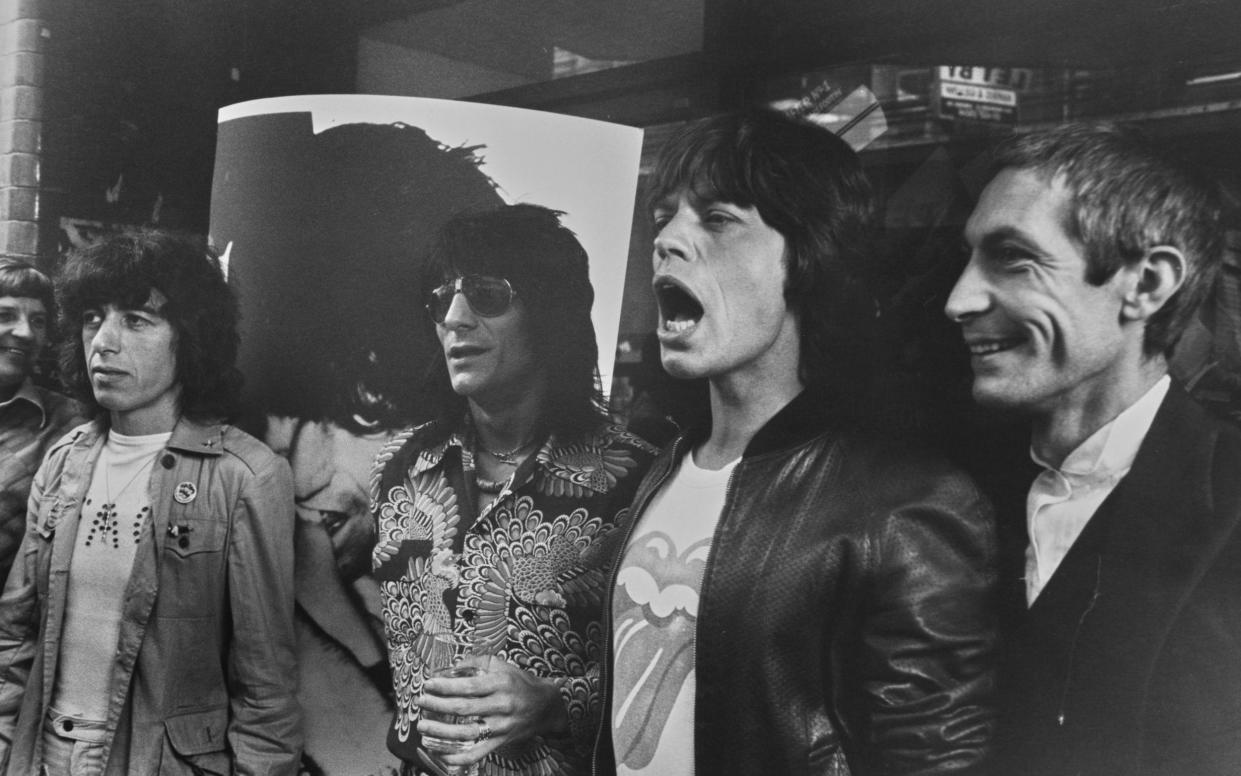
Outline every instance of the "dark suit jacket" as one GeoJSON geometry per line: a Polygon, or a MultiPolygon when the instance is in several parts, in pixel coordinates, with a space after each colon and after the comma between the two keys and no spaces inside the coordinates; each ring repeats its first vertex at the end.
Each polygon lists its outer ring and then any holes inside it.
{"type": "Polygon", "coordinates": [[[1102,774],[1190,776],[1241,774],[1241,432],[1210,417],[1174,385],[1161,407],[1131,469],[1098,510],[1013,635],[996,774],[1097,776],[1102,774]]]}

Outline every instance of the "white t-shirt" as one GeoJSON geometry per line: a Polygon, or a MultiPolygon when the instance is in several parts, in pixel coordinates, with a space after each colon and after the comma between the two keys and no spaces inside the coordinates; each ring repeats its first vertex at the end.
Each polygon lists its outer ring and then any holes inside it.
{"type": "Polygon", "coordinates": [[[148,488],[152,465],[171,437],[172,432],[130,437],[111,430],[92,473],[92,479],[84,502],[69,571],[67,598],[58,669],[51,705],[56,712],[79,719],[101,722],[107,718],[109,684],[117,647],[124,592],[132,572],[137,542],[151,515],[148,488]]]}
{"type": "Polygon", "coordinates": [[[612,698],[612,731],[618,775],[694,773],[694,701],[696,685],[693,647],[700,591],[708,554],[725,500],[727,484],[736,460],[717,471],[697,468],[692,453],[682,460],[679,469],[649,504],[621,558],[613,604],[614,690],[612,698]]]}

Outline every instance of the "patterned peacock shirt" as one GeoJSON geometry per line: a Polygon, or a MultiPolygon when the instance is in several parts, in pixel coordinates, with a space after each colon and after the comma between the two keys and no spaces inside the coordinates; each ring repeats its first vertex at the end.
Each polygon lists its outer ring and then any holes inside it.
{"type": "Polygon", "coordinates": [[[377,523],[377,544],[373,559],[380,590],[396,701],[395,717],[387,738],[390,750],[407,761],[416,761],[418,708],[414,704],[425,678],[429,644],[424,634],[450,631],[460,640],[558,684],[570,721],[570,733],[561,737],[540,737],[496,749],[481,766],[483,776],[554,776],[586,773],[599,712],[599,664],[606,635],[601,622],[603,591],[622,521],[639,481],[657,449],[616,426],[604,426],[584,438],[565,443],[552,436],[501,485],[499,494],[480,514],[476,508],[473,432],[467,422],[448,434],[435,422],[398,433],[378,456],[371,482],[373,512],[377,523]]]}

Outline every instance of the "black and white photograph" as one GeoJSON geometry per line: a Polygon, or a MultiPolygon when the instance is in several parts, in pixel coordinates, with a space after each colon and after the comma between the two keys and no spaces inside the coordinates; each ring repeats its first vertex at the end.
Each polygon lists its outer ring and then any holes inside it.
{"type": "Polygon", "coordinates": [[[1241,773],[1241,8],[1235,0],[771,0],[757,4],[711,0],[0,0],[0,776],[259,774],[274,776],[1230,776],[1241,773]]]}

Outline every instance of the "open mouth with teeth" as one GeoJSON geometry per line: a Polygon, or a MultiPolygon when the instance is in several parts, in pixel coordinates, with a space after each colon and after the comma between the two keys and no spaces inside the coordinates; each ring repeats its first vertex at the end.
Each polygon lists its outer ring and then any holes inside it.
{"type": "Polygon", "coordinates": [[[683,286],[673,280],[667,279],[656,282],[654,289],[660,312],[660,330],[672,334],[681,334],[694,328],[703,316],[704,309],[701,303],[683,286]]]}
{"type": "Polygon", "coordinates": [[[968,348],[971,356],[978,357],[982,357],[1009,350],[1017,347],[1024,341],[1020,338],[1008,338],[1004,339],[998,339],[980,340],[968,343],[968,348]]]}

